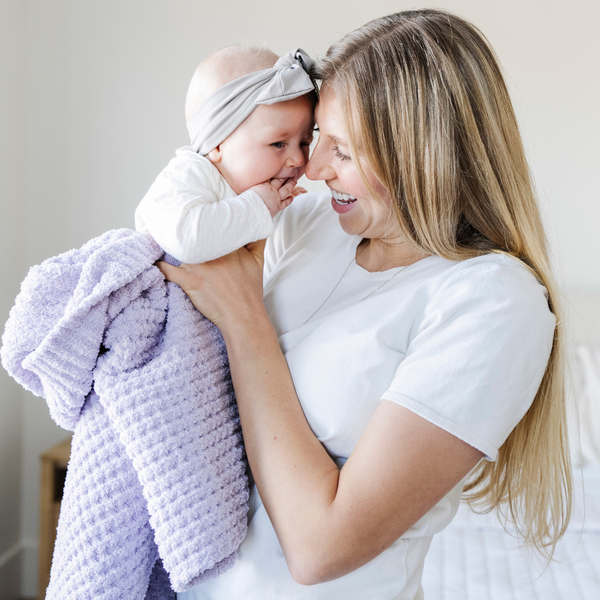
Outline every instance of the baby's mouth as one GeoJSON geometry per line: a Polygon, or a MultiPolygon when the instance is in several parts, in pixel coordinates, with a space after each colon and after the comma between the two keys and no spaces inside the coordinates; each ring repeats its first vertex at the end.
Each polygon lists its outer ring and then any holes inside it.
{"type": "Polygon", "coordinates": [[[333,198],[338,204],[342,205],[346,205],[354,203],[357,199],[353,197],[348,194],[344,194],[330,188],[331,193],[333,198]]]}
{"type": "Polygon", "coordinates": [[[291,169],[282,171],[273,178],[288,179],[294,179],[297,181],[304,173],[303,169],[295,167],[291,169]]]}

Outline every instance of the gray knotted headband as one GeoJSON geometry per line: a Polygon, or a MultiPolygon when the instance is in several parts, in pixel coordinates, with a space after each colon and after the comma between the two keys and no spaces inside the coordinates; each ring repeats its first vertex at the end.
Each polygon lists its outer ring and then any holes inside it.
{"type": "Polygon", "coordinates": [[[245,75],[226,84],[215,91],[192,115],[187,122],[192,148],[201,155],[205,155],[215,148],[234,132],[259,104],[272,104],[297,98],[316,89],[309,74],[314,70],[316,63],[301,48],[287,53],[276,62],[274,67],[245,75]]]}

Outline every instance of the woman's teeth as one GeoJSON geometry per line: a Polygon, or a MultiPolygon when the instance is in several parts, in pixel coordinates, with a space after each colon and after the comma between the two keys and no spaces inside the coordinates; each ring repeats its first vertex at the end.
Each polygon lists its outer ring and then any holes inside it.
{"type": "Polygon", "coordinates": [[[331,194],[335,201],[339,204],[350,204],[356,201],[357,199],[347,194],[344,194],[331,189],[331,194]]]}

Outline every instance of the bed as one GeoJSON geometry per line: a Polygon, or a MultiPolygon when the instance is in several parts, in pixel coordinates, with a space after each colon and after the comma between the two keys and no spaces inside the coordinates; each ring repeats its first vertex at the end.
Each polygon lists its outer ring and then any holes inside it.
{"type": "Polygon", "coordinates": [[[453,522],[434,538],[424,566],[423,585],[425,600],[600,600],[600,349],[600,325],[597,314],[600,303],[600,293],[582,291],[571,294],[571,313],[573,338],[584,343],[570,345],[572,379],[569,420],[575,485],[573,514],[567,533],[557,546],[555,560],[548,565],[520,547],[511,531],[506,532],[494,514],[477,515],[464,503],[453,522]]]}
{"type": "Polygon", "coordinates": [[[434,537],[424,568],[423,583],[425,600],[600,600],[600,464],[584,466],[575,473],[576,483],[574,513],[568,531],[557,547],[555,559],[548,567],[519,547],[514,538],[504,530],[494,514],[476,515],[465,505],[461,506],[455,519],[444,531],[434,537]]]}

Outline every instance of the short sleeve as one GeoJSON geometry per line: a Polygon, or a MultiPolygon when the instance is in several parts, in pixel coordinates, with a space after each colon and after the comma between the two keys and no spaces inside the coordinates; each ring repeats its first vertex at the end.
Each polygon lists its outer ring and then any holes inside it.
{"type": "Polygon", "coordinates": [[[548,306],[546,290],[528,269],[516,260],[505,256],[491,255],[463,262],[457,272],[445,282],[426,305],[401,363],[389,388],[381,397],[404,406],[483,452],[488,460],[495,460],[500,447],[531,405],[541,382],[551,350],[556,320],[548,306]]]}

